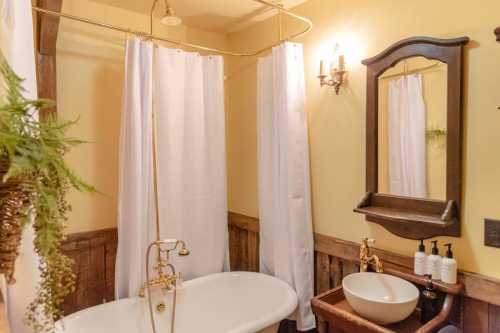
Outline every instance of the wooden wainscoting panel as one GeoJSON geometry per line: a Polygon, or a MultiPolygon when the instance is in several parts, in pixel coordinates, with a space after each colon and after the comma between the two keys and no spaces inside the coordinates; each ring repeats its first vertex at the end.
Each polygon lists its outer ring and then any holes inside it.
{"type": "Polygon", "coordinates": [[[232,212],[228,212],[228,222],[230,226],[237,227],[237,228],[247,230],[255,233],[259,233],[260,228],[259,225],[259,221],[257,218],[251,217],[241,214],[232,212]]]}
{"type": "Polygon", "coordinates": [[[492,305],[494,304],[489,304],[489,313],[488,317],[489,321],[489,333],[500,333],[500,306],[492,305]]]}
{"type": "Polygon", "coordinates": [[[465,295],[469,297],[484,301],[485,302],[500,306],[500,280],[495,278],[487,277],[475,273],[465,272],[460,272],[459,277],[460,281],[464,284],[465,288],[465,295]]]}
{"type": "Polygon", "coordinates": [[[315,254],[316,260],[316,275],[315,279],[316,283],[316,294],[322,293],[331,289],[330,256],[324,253],[319,252],[315,254]]]}
{"type": "MultiPolygon", "coordinates": [[[[64,308],[67,314],[114,299],[114,281],[117,239],[117,229],[107,229],[98,231],[69,235],[63,246],[64,252],[75,260],[75,271],[77,275],[77,290],[67,297],[64,308]]],[[[465,285],[465,295],[461,313],[455,315],[457,325],[462,327],[464,333],[500,333],[500,281],[472,273],[462,272],[459,277],[465,285]]],[[[343,277],[359,270],[359,244],[315,233],[315,293],[339,286],[343,277]]],[[[232,270],[259,271],[259,223],[257,219],[234,213],[229,213],[228,220],[230,259],[232,270]]],[[[411,269],[413,262],[412,258],[378,249],[372,249],[387,265],[411,269]]],[[[296,333],[294,322],[286,321],[281,324],[280,333],[296,333]]]]}
{"type": "MultiPolygon", "coordinates": [[[[459,307],[453,317],[453,324],[463,327],[463,333],[500,333],[500,309],[499,305],[500,299],[500,280],[495,279],[468,272],[461,272],[459,278],[465,284],[465,295],[461,313],[459,307]]],[[[319,293],[340,285],[343,277],[352,273],[359,271],[359,244],[320,234],[315,234],[315,292],[319,293]]],[[[373,253],[377,254],[386,265],[392,268],[413,269],[413,258],[372,247],[373,253]]],[[[229,213],[229,228],[240,228],[258,235],[258,219],[244,216],[240,214],[229,213]]],[[[237,268],[243,266],[237,262],[241,252],[238,248],[243,242],[237,237],[237,244],[230,244],[232,258],[237,268]]],[[[281,325],[289,329],[294,324],[286,323],[281,325]]],[[[258,251],[247,254],[251,257],[255,255],[258,259],[258,251]]]]}
{"type": "Polygon", "coordinates": [[[357,262],[355,262],[343,260],[342,263],[342,276],[343,278],[349,275],[360,271],[359,263],[358,265],[357,262]]]}
{"type": "Polygon", "coordinates": [[[229,237],[230,259],[231,270],[236,271],[251,271],[255,272],[259,271],[259,247],[260,243],[259,232],[259,223],[257,219],[236,213],[228,212],[229,230],[229,237]]]}
{"type": "Polygon", "coordinates": [[[334,288],[340,285],[341,285],[343,276],[343,268],[342,261],[337,257],[331,257],[330,264],[330,270],[331,284],[332,288],[334,288]]]}
{"type": "Polygon", "coordinates": [[[107,302],[115,299],[115,268],[116,264],[117,242],[117,233],[114,233],[112,237],[109,242],[106,242],[105,247],[105,280],[106,278],[105,285],[105,301],[107,302]]]}
{"type": "Polygon", "coordinates": [[[231,270],[237,271],[240,270],[240,265],[241,261],[239,257],[240,255],[239,246],[240,248],[240,237],[239,230],[238,228],[233,226],[229,226],[229,242],[230,260],[230,264],[231,270]]]}
{"type": "Polygon", "coordinates": [[[327,236],[320,234],[314,234],[315,244],[315,251],[339,258],[339,259],[349,261],[355,261],[359,259],[359,245],[353,242],[337,239],[327,236]]]}
{"type": "Polygon", "coordinates": [[[117,228],[96,231],[73,234],[69,235],[62,245],[63,252],[74,260],[74,271],[76,275],[76,288],[75,292],[67,296],[63,306],[64,311],[66,315],[104,302],[114,300],[114,267],[116,258],[117,238],[117,228]]]}
{"type": "Polygon", "coordinates": [[[259,233],[255,232],[248,231],[247,251],[248,257],[248,269],[249,271],[258,272],[259,270],[259,245],[260,247],[259,240],[259,233]]]}
{"type": "Polygon", "coordinates": [[[248,263],[249,263],[248,257],[249,259],[248,246],[248,237],[249,231],[243,229],[239,229],[239,236],[238,234],[239,240],[239,247],[238,245],[239,257],[240,260],[239,265],[239,270],[248,271],[249,271],[249,267],[248,263]]]}
{"type": "Polygon", "coordinates": [[[492,333],[489,330],[489,304],[485,302],[466,297],[464,303],[463,328],[464,332],[477,333],[492,333]]]}

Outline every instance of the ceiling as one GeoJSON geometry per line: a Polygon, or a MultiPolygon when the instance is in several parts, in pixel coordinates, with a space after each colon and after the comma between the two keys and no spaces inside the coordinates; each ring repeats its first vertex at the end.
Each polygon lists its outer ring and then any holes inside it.
{"type": "MultiPolygon", "coordinates": [[[[221,33],[228,33],[240,30],[272,15],[272,11],[267,7],[251,0],[168,0],[176,15],[181,17],[185,25],[199,29],[221,33]]],[[[142,13],[149,14],[153,0],[90,0],[108,5],[142,13]]],[[[286,8],[291,8],[307,0],[285,0],[281,1],[286,8]]],[[[164,8],[163,1],[159,0],[159,4],[156,9],[155,14],[160,16],[164,8]]]]}

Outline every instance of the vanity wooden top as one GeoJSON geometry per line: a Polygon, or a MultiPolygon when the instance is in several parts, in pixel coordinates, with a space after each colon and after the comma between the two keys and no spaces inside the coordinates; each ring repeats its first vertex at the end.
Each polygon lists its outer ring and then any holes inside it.
{"type": "MultiPolygon", "coordinates": [[[[400,322],[383,326],[370,321],[360,316],[354,311],[345,298],[342,286],[340,286],[317,296],[312,300],[312,307],[315,314],[319,317],[321,322],[326,322],[334,328],[336,332],[376,333],[428,333],[435,332],[447,324],[451,316],[453,306],[456,302],[457,296],[448,294],[445,299],[441,312],[434,318],[425,324],[420,323],[420,313],[417,308],[411,316],[400,322]]],[[[326,330],[320,324],[319,331],[321,333],[326,330]]]]}
{"type": "MultiPolygon", "coordinates": [[[[464,287],[462,283],[452,284],[448,284],[441,281],[432,281],[434,289],[442,293],[442,305],[441,312],[435,317],[424,325],[420,321],[420,312],[417,308],[412,315],[406,319],[398,323],[384,326],[378,325],[360,316],[354,311],[345,298],[342,285],[314,297],[311,303],[314,312],[319,318],[320,333],[323,333],[320,326],[331,325],[340,332],[373,333],[426,333],[435,332],[447,324],[450,320],[453,309],[457,307],[460,296],[464,292],[464,287]]],[[[385,261],[383,263],[384,273],[398,277],[411,282],[421,288],[426,286],[429,282],[427,277],[415,275],[409,268],[404,267],[385,261]]]]}
{"type": "Polygon", "coordinates": [[[340,329],[346,332],[393,333],[413,333],[419,330],[423,325],[420,323],[418,314],[416,312],[408,318],[398,323],[385,326],[381,326],[359,316],[352,308],[346,300],[341,286],[318,296],[313,300],[313,307],[316,312],[327,320],[334,320],[335,324],[335,328],[340,329]]]}

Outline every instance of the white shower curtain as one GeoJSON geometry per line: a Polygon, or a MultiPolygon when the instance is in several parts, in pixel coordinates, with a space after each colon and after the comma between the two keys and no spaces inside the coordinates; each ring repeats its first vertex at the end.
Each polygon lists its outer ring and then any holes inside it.
{"type": "Polygon", "coordinates": [[[155,108],[158,112],[158,155],[160,214],[163,237],[185,240],[192,254],[187,257],[175,257],[171,260],[187,279],[222,271],[228,262],[228,239],[227,216],[225,130],[223,60],[222,56],[211,56],[203,57],[196,53],[188,53],[178,50],[159,47],[156,51],[155,82],[155,108]]]}
{"type": "MultiPolygon", "coordinates": [[[[31,4],[31,0],[0,0],[0,49],[17,75],[24,79],[23,86],[26,98],[37,99],[37,94],[35,56],[34,45],[31,4]]],[[[33,246],[34,233],[32,228],[29,224],[24,230],[20,249],[20,253],[15,265],[16,270],[15,275],[16,281],[14,285],[6,286],[4,278],[0,275],[0,287],[5,298],[7,314],[11,333],[31,333],[33,329],[24,325],[23,321],[25,312],[29,304],[34,299],[36,287],[39,281],[39,273],[38,269],[39,261],[33,246]]]]}
{"type": "Polygon", "coordinates": [[[145,252],[149,243],[155,239],[155,204],[153,188],[152,157],[152,107],[157,115],[157,160],[161,238],[175,238],[184,240],[191,251],[190,257],[171,258],[178,271],[187,279],[221,271],[226,268],[228,247],[227,220],[224,109],[223,70],[223,58],[218,56],[203,57],[197,54],[160,47],[153,47],[151,43],[133,39],[127,42],[126,53],[126,71],[123,105],[121,142],[119,205],[119,240],[116,273],[117,296],[123,298],[137,295],[140,286],[145,280],[145,252]]]}
{"type": "Polygon", "coordinates": [[[420,74],[412,74],[389,82],[389,171],[390,193],[394,195],[427,198],[426,159],[426,110],[423,97],[422,78],[420,74]]]}
{"type": "Polygon", "coordinates": [[[122,117],[120,141],[120,155],[118,213],[118,227],[119,237],[116,266],[116,286],[115,291],[117,298],[136,296],[141,285],[145,280],[145,257],[147,246],[156,239],[154,223],[155,219],[155,210],[153,192],[152,135],[152,65],[153,45],[137,39],[127,40],[125,59],[125,77],[122,101],[122,117]]]}
{"type": "Polygon", "coordinates": [[[314,266],[314,252],[311,210],[307,118],[305,110],[304,68],[303,59],[303,47],[299,44],[285,43],[272,49],[272,55],[258,60],[258,125],[258,166],[260,233],[261,238],[260,249],[260,272],[276,276],[291,285],[297,292],[299,299],[299,306],[297,327],[300,331],[315,328],[315,319],[310,306],[310,301],[313,296],[314,266]]]}

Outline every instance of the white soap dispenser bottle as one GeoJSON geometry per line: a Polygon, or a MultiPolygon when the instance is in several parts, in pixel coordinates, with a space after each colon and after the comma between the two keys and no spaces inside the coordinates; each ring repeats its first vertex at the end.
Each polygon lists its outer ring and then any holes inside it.
{"type": "Polygon", "coordinates": [[[415,252],[414,257],[414,273],[417,275],[423,275],[427,274],[427,256],[425,253],[425,246],[422,239],[421,241],[420,239],[420,244],[417,252],[415,252]]]}
{"type": "Polygon", "coordinates": [[[446,257],[442,259],[441,268],[441,280],[446,283],[453,284],[455,284],[457,280],[457,262],[453,257],[453,253],[451,249],[452,245],[449,243],[444,245],[448,247],[448,249],[446,253],[446,257]]]}
{"type": "Polygon", "coordinates": [[[435,245],[433,245],[432,250],[432,254],[428,256],[427,260],[428,274],[430,274],[431,275],[433,280],[440,280],[441,278],[441,267],[442,259],[440,255],[439,257],[439,251],[437,246],[437,242],[436,240],[431,242],[435,245]]]}

